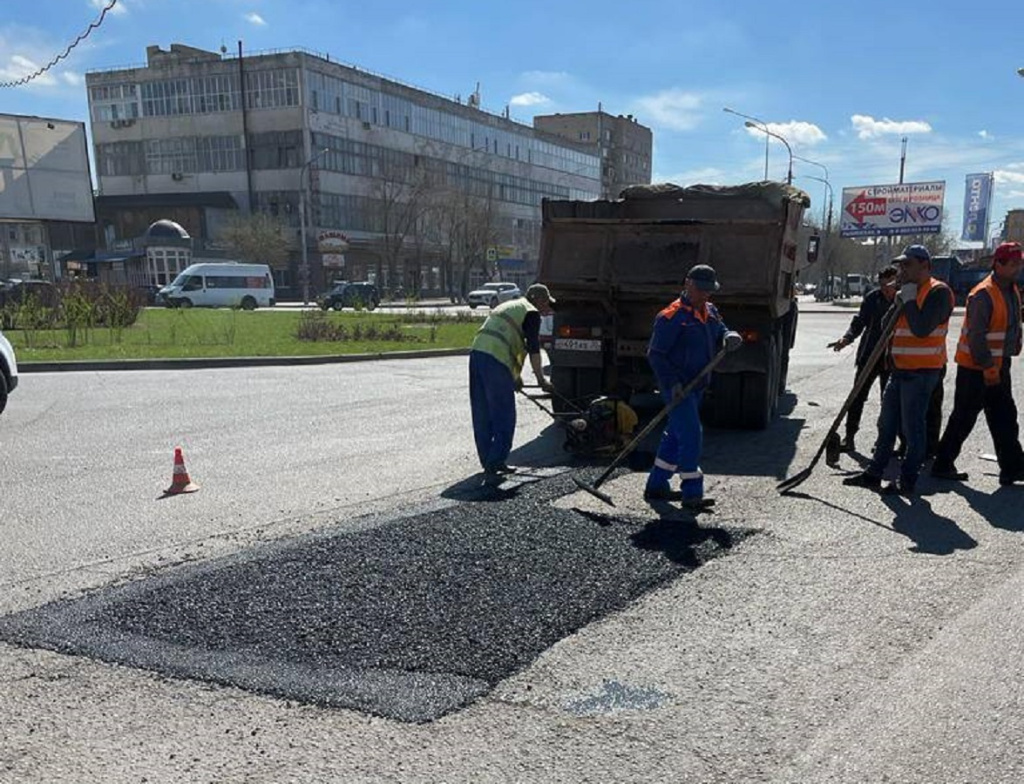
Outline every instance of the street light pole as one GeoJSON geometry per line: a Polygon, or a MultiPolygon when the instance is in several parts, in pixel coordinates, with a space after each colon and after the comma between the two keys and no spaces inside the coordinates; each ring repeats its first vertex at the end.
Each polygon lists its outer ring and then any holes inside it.
{"type": "MultiPolygon", "coordinates": [[[[767,123],[755,117],[746,115],[738,112],[728,107],[723,107],[723,111],[757,123],[767,132],[767,123]]],[[[769,139],[766,132],[765,145],[765,157],[764,180],[768,180],[769,146],[769,139]]]]}
{"type": "Polygon", "coordinates": [[[301,271],[303,279],[303,305],[309,305],[309,292],[310,274],[306,233],[306,197],[305,174],[308,168],[321,157],[329,151],[325,147],[304,163],[300,170],[299,186],[300,190],[299,215],[300,225],[301,261],[301,271]]]}
{"type": "Polygon", "coordinates": [[[807,178],[822,182],[826,187],[828,196],[827,203],[827,220],[826,217],[826,206],[823,202],[822,217],[822,225],[825,229],[827,235],[831,229],[833,203],[834,201],[834,192],[830,182],[826,179],[811,175],[801,175],[807,178]]]}
{"type": "Polygon", "coordinates": [[[776,138],[784,144],[787,150],[789,157],[789,165],[787,177],[787,184],[792,184],[793,172],[793,154],[790,146],[787,140],[781,135],[772,131],[766,126],[758,126],[755,122],[748,121],[744,123],[746,127],[754,128],[762,131],[768,136],[776,138]]]}
{"type": "MultiPolygon", "coordinates": [[[[833,191],[829,179],[829,172],[827,166],[819,162],[796,155],[793,155],[794,159],[817,166],[823,170],[824,174],[824,179],[816,177],[808,177],[822,182],[826,185],[829,204],[831,205],[833,191]]],[[[823,228],[825,217],[825,205],[823,202],[823,228]]]]}

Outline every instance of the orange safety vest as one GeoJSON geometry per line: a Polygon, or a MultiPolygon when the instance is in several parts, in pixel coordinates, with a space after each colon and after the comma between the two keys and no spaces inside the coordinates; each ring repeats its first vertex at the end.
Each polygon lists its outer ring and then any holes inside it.
{"type": "MultiPolygon", "coordinates": [[[[947,363],[946,340],[948,329],[948,319],[939,325],[927,336],[919,337],[913,334],[905,314],[901,314],[896,323],[890,349],[893,365],[896,369],[905,370],[940,369],[947,363]]],[[[953,293],[945,283],[935,278],[929,278],[924,285],[920,286],[916,298],[917,306],[921,307],[933,287],[945,288],[953,302],[953,293]]]]}
{"type": "MultiPolygon", "coordinates": [[[[996,368],[1001,367],[1006,350],[1005,343],[1009,319],[1009,314],[1003,294],[991,273],[970,291],[968,298],[968,313],[971,301],[980,291],[987,291],[992,303],[992,312],[986,333],[986,341],[996,368]]],[[[970,349],[968,316],[965,314],[955,356],[956,363],[966,368],[977,370],[984,369],[974,361],[970,349]]],[[[1014,285],[1018,301],[1020,296],[1015,283],[1014,285]]]]}

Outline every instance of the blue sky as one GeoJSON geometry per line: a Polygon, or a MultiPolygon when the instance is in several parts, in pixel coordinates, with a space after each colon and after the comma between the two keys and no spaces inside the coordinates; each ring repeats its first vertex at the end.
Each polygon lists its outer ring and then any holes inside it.
{"type": "MultiPolygon", "coordinates": [[[[443,2],[387,0],[119,0],[103,25],[44,77],[27,86],[0,90],[0,111],[87,120],[83,74],[89,70],[145,63],[145,46],[178,42],[212,50],[224,46],[254,51],[301,46],[439,94],[468,96],[480,82],[483,108],[531,123],[533,114],[603,109],[616,114],[632,114],[655,132],[654,178],[661,181],[731,183],[761,179],[764,172],[764,134],[744,127],[744,119],[722,111],[724,106],[765,121],[789,141],[794,154],[826,165],[838,208],[842,187],[898,182],[902,136],[908,137],[905,182],[946,180],[947,231],[959,237],[966,174],[995,171],[996,187],[991,218],[1001,220],[1009,208],[1024,208],[1024,80],[1015,71],[1024,65],[1021,0],[977,0],[970,4],[941,0],[928,3],[734,0],[590,1],[443,2]]],[[[0,34],[0,82],[16,79],[45,64],[93,21],[108,0],[4,0],[0,34]]],[[[802,175],[823,176],[823,169],[797,160],[795,182],[811,194],[816,217],[822,207],[825,186],[802,175]]],[[[770,144],[770,177],[784,179],[789,158],[780,142],[770,144]]]]}

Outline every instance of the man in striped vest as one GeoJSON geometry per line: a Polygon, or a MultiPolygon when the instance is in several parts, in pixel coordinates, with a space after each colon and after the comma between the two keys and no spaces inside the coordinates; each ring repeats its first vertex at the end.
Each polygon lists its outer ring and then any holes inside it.
{"type": "Polygon", "coordinates": [[[926,414],[933,390],[940,381],[947,360],[946,343],[949,319],[954,307],[954,294],[945,283],[931,276],[930,254],[922,245],[911,245],[894,261],[899,269],[901,312],[894,329],[889,349],[891,373],[883,395],[877,438],[871,460],[864,472],[844,479],[844,484],[881,489],[883,471],[891,458],[898,432],[902,432],[907,449],[901,463],[899,481],[882,488],[883,492],[912,496],[926,453],[926,414]]]}
{"type": "Polygon", "coordinates": [[[510,300],[494,308],[474,338],[469,361],[471,412],[478,458],[485,472],[485,482],[490,485],[499,484],[501,475],[513,472],[506,462],[512,447],[516,423],[515,392],[522,387],[521,373],[527,355],[539,386],[545,391],[552,392],[553,388],[544,376],[540,348],[539,334],[542,315],[549,315],[555,302],[546,286],[540,283],[529,286],[526,296],[510,300]]]}
{"type": "Polygon", "coordinates": [[[984,411],[1000,467],[1000,485],[1010,485],[1017,481],[1024,481],[1024,453],[1020,444],[1017,409],[1012,395],[1010,373],[1011,357],[1020,354],[1022,345],[1021,294],[1016,282],[1022,267],[1022,252],[1019,243],[1003,243],[994,252],[992,273],[973,289],[968,296],[967,307],[955,356],[957,371],[953,410],[947,423],[931,473],[933,477],[961,481],[967,479],[967,474],[957,470],[955,463],[964,442],[972,431],[980,413],[984,411]]]}

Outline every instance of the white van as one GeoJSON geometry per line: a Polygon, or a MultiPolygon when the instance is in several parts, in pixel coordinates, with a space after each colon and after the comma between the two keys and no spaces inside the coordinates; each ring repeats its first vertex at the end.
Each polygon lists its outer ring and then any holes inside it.
{"type": "Polygon", "coordinates": [[[269,307],[275,305],[275,291],[272,274],[268,265],[233,262],[209,262],[192,264],[179,274],[171,283],[160,290],[158,295],[168,307],[240,307],[246,310],[252,310],[258,307],[269,307]]]}

